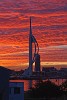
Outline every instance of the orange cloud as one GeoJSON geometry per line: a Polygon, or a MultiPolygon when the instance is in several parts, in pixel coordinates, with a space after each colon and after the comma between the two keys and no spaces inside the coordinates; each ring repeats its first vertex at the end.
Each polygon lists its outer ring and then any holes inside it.
{"type": "Polygon", "coordinates": [[[23,0],[16,1],[18,0],[11,1],[13,0],[8,0],[6,1],[4,0],[0,2],[0,65],[10,68],[15,69],[25,68],[28,67],[28,63],[29,47],[29,17],[32,16],[32,32],[36,39],[37,39],[40,49],[39,54],[40,52],[42,65],[47,65],[48,62],[48,65],[67,65],[67,29],[67,14],[66,9],[67,11],[66,5],[67,1],[65,0],[48,0],[50,1],[44,0],[38,0],[40,1],[32,0],[23,0]]]}

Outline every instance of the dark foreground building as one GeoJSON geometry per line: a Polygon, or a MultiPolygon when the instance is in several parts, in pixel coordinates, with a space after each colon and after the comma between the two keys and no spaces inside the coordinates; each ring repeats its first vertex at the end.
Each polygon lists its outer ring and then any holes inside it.
{"type": "Polygon", "coordinates": [[[0,100],[9,100],[9,75],[11,72],[12,71],[1,66],[0,67],[0,100]]]}

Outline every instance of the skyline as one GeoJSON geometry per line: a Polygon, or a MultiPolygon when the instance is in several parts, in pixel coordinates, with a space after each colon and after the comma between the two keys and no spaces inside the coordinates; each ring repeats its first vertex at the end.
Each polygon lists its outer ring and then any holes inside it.
{"type": "Polygon", "coordinates": [[[23,69],[28,67],[29,57],[28,58],[29,54],[29,27],[30,29],[29,25],[30,15],[32,18],[32,32],[35,37],[36,38],[40,48],[39,53],[41,57],[41,66],[48,66],[46,65],[52,66],[50,65],[57,66],[66,66],[67,68],[67,4],[66,6],[67,1],[65,0],[47,0],[49,1],[43,0],[37,0],[39,1],[33,0],[18,0],[20,1],[14,0],[1,0],[0,3],[0,65],[11,69],[23,69]]]}

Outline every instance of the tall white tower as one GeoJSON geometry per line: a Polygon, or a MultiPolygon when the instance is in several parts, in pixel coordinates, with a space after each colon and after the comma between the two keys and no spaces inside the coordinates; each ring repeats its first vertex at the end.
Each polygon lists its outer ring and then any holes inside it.
{"type": "MultiPolygon", "coordinates": [[[[40,66],[40,55],[38,54],[39,52],[39,47],[37,41],[33,35],[32,33],[32,29],[31,20],[31,16],[30,19],[30,28],[29,41],[29,75],[32,75],[33,64],[35,61],[35,65],[37,66],[34,66],[38,68],[37,69],[41,69],[39,68],[40,66]],[[32,56],[32,45],[34,42],[34,49],[35,49],[33,53],[34,53],[34,56],[32,56]]],[[[39,70],[39,71],[40,71],[41,70],[39,70]]]]}
{"type": "MultiPolygon", "coordinates": [[[[35,38],[32,33],[32,26],[31,22],[32,24],[31,20],[31,16],[30,19],[30,27],[29,40],[29,67],[24,71],[23,76],[24,77],[28,77],[28,79],[31,75],[32,77],[33,65],[33,64],[38,56],[37,56],[39,51],[39,47],[37,42],[35,38]],[[32,47],[33,44],[34,42],[34,52],[32,51],[33,45],[32,47]],[[33,54],[34,54],[34,55],[33,56],[33,54]]],[[[36,64],[37,66],[37,62],[36,60],[36,64]]]]}
{"type": "Polygon", "coordinates": [[[33,63],[32,58],[32,31],[31,20],[31,16],[30,19],[30,28],[29,41],[29,74],[32,75],[32,67],[33,63]]]}

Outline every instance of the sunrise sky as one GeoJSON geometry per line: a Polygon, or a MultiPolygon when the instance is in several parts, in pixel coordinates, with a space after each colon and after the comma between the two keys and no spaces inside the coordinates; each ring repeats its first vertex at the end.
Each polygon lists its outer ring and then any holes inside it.
{"type": "Polygon", "coordinates": [[[41,66],[54,66],[58,68],[61,67],[67,67],[67,0],[0,0],[0,66],[4,66],[4,67],[17,70],[20,69],[24,69],[28,67],[28,63],[29,47],[28,48],[29,44],[29,19],[31,15],[32,17],[32,28],[33,34],[37,40],[39,45],[40,51],[39,49],[39,53],[41,56],[41,66]]]}

